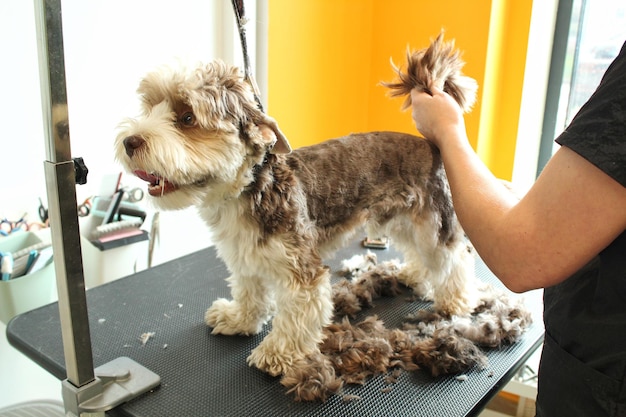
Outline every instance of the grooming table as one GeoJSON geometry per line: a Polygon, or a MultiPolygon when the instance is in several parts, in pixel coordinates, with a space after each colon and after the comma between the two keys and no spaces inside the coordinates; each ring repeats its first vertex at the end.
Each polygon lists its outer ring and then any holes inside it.
{"type": "MultiPolygon", "coordinates": [[[[486,351],[489,362],[486,369],[471,369],[464,380],[451,376],[432,377],[424,371],[403,372],[394,385],[386,383],[382,375],[371,379],[363,386],[345,386],[342,394],[332,396],[324,403],[297,403],[286,391],[278,379],[246,365],[246,358],[260,342],[272,324],[266,325],[262,334],[248,337],[213,335],[203,321],[204,312],[217,297],[231,297],[225,279],[228,275],[225,265],[218,259],[214,248],[208,248],[87,291],[87,299],[94,363],[96,367],[122,356],[129,357],[161,376],[161,386],[108,412],[107,416],[248,416],[456,416],[477,415],[487,403],[511,378],[543,341],[541,291],[524,294],[525,303],[533,314],[533,324],[516,344],[486,351]],[[153,336],[142,345],[141,335],[154,332],[153,336]],[[344,400],[344,394],[359,396],[349,401],[344,400]]],[[[7,326],[7,336],[11,344],[60,380],[66,378],[58,308],[54,303],[15,317],[7,326]]],[[[357,321],[375,313],[390,327],[398,327],[406,315],[430,304],[420,301],[408,302],[408,294],[375,300],[375,306],[362,312],[357,321]]],[[[366,250],[356,241],[326,261],[333,271],[338,271],[343,260],[366,250]]],[[[479,278],[501,288],[503,287],[479,259],[475,270],[479,278]]],[[[402,257],[392,249],[373,250],[379,262],[402,257]]]]}

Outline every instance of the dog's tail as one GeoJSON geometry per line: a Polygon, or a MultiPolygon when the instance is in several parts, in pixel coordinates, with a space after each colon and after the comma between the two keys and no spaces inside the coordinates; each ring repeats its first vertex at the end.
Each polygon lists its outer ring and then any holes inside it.
{"type": "Polygon", "coordinates": [[[408,96],[402,106],[403,110],[411,106],[410,91],[415,88],[429,93],[433,86],[442,89],[453,97],[464,112],[469,112],[475,102],[478,85],[474,79],[467,76],[462,75],[461,70],[465,63],[460,57],[462,53],[454,47],[454,41],[443,42],[443,32],[441,32],[428,48],[416,51],[407,50],[407,65],[406,72],[392,62],[391,63],[399,78],[397,81],[380,83],[391,90],[389,94],[393,97],[402,96],[408,96]]]}

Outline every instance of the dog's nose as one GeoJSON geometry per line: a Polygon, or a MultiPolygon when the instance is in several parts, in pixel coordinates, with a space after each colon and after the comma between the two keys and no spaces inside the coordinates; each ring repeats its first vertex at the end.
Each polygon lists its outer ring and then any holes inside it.
{"type": "Polygon", "coordinates": [[[141,147],[145,144],[145,140],[138,136],[129,136],[124,139],[123,142],[127,155],[132,158],[134,154],[135,150],[141,147]]]}

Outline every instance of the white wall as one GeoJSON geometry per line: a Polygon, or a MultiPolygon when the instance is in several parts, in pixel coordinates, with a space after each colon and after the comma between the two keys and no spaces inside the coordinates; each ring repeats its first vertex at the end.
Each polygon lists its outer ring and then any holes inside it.
{"type": "MultiPolygon", "coordinates": [[[[114,160],[112,146],[118,124],[123,118],[136,115],[139,108],[135,90],[142,75],[157,66],[179,60],[206,61],[218,58],[240,65],[242,61],[230,0],[62,0],[63,24],[72,156],[83,157],[89,169],[88,184],[76,187],[79,200],[98,193],[102,176],[119,173],[121,169],[114,160]]],[[[0,217],[16,219],[28,211],[28,220],[37,220],[38,197],[47,202],[43,166],[45,156],[33,2],[28,0],[0,0],[0,95],[1,154],[0,165],[0,217]]],[[[158,262],[207,246],[208,234],[203,233],[204,227],[193,209],[180,212],[161,213],[162,229],[158,262]]],[[[248,22],[249,52],[255,69],[255,2],[246,2],[248,22]]],[[[143,185],[130,176],[123,176],[126,185],[143,185]]]]}

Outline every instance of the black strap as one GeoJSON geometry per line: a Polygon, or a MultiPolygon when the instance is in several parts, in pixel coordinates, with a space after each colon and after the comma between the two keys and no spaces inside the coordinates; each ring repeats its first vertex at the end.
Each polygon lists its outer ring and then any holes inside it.
{"type": "Polygon", "coordinates": [[[232,0],[232,3],[238,28],[244,62],[244,80],[250,84],[253,90],[255,99],[259,108],[262,112],[264,111],[260,100],[258,88],[251,74],[247,45],[245,25],[246,21],[245,15],[244,0],[232,0]]]}

